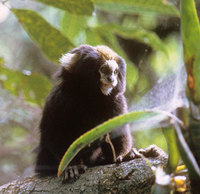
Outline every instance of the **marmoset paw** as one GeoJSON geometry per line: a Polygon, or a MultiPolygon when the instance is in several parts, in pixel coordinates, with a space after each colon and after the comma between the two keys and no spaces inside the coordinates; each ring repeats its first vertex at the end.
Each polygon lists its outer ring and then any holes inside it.
{"type": "Polygon", "coordinates": [[[79,178],[80,174],[82,174],[86,171],[87,167],[88,166],[82,165],[75,165],[73,166],[68,166],[63,173],[62,177],[63,175],[62,183],[64,183],[71,179],[75,179],[79,178]]]}
{"type": "Polygon", "coordinates": [[[141,154],[146,157],[157,157],[161,155],[165,154],[165,153],[162,149],[157,146],[153,144],[154,145],[151,145],[148,147],[144,149],[140,149],[138,150],[140,154],[141,154]]]}
{"type": "Polygon", "coordinates": [[[132,148],[130,152],[129,152],[125,155],[121,155],[117,157],[116,162],[118,163],[126,161],[128,161],[132,160],[136,158],[141,158],[142,156],[143,155],[139,152],[138,152],[136,148],[132,148]]]}

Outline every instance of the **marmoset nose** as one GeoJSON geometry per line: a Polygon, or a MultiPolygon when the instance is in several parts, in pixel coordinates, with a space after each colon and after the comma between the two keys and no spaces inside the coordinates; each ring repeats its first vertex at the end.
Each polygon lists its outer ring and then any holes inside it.
{"type": "Polygon", "coordinates": [[[112,83],[113,81],[114,83],[114,79],[113,76],[109,76],[108,78],[107,76],[107,80],[112,83]]]}

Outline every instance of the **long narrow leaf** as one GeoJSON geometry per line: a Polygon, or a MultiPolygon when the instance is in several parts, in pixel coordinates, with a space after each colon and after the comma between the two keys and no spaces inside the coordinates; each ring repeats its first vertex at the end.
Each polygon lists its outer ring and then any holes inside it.
{"type": "Polygon", "coordinates": [[[167,141],[169,155],[168,157],[168,161],[166,169],[167,173],[170,174],[175,171],[176,168],[178,164],[179,160],[179,153],[176,141],[176,137],[175,132],[172,128],[164,128],[163,130],[165,137],[167,141]]]}
{"type": "Polygon", "coordinates": [[[195,8],[195,4],[193,0],[181,0],[181,28],[183,45],[184,53],[184,59],[187,71],[188,77],[187,83],[188,87],[188,95],[194,102],[199,104],[200,102],[200,71],[200,29],[199,22],[196,9],[195,8]]]}
{"type": "Polygon", "coordinates": [[[84,31],[87,26],[87,22],[89,17],[85,16],[76,15],[65,12],[63,17],[61,21],[61,31],[73,42],[76,37],[80,34],[80,32],[84,31]]]}
{"type": "Polygon", "coordinates": [[[94,0],[95,4],[98,8],[103,10],[108,11],[127,13],[155,13],[159,14],[170,15],[179,16],[179,13],[178,10],[171,4],[167,2],[169,1],[157,0],[115,0],[94,0]]]}
{"type": "Polygon", "coordinates": [[[71,13],[79,15],[92,15],[94,9],[93,0],[34,0],[51,6],[53,6],[57,8],[62,9],[71,13]]]}
{"type": "Polygon", "coordinates": [[[176,136],[179,148],[182,158],[187,166],[187,167],[189,170],[194,179],[198,180],[200,183],[200,169],[193,154],[188,145],[182,133],[180,126],[179,126],[175,121],[174,126],[176,132],[176,136]]]}
{"type": "MultiPolygon", "coordinates": [[[[199,105],[200,103],[200,70],[200,29],[199,22],[194,0],[181,0],[181,28],[182,38],[184,53],[184,60],[187,71],[187,96],[193,103],[189,104],[195,104],[199,105]]],[[[200,135],[200,123],[198,119],[194,119],[193,116],[197,116],[199,114],[197,110],[196,113],[189,115],[189,120],[187,128],[187,132],[189,136],[186,143],[181,130],[178,125],[176,127],[177,137],[180,149],[179,149],[182,157],[189,171],[190,180],[191,184],[191,191],[195,193],[199,193],[200,191],[199,187],[200,177],[200,168],[198,165],[200,164],[199,160],[200,156],[199,149],[200,151],[200,145],[199,141],[200,135]]],[[[190,105],[191,110],[194,108],[190,105]]]]}
{"type": "Polygon", "coordinates": [[[155,116],[162,114],[157,112],[142,111],[140,112],[132,112],[122,115],[116,117],[107,121],[100,125],[96,127],[84,134],[74,141],[64,155],[60,163],[58,170],[58,176],[60,176],[64,170],[68,165],[72,159],[76,156],[77,153],[87,145],[91,143],[97,139],[110,132],[114,128],[120,126],[124,124],[138,121],[142,119],[143,120],[149,119],[155,116]]]}
{"type": "Polygon", "coordinates": [[[109,31],[117,35],[126,39],[133,39],[146,44],[152,47],[153,49],[158,50],[159,50],[165,53],[167,52],[164,44],[160,38],[156,35],[156,33],[146,30],[142,28],[136,27],[128,27],[122,26],[115,24],[111,24],[107,25],[103,25],[96,28],[99,30],[105,32],[109,31]]]}
{"type": "Polygon", "coordinates": [[[43,18],[37,13],[31,10],[21,9],[12,9],[13,14],[14,13],[18,20],[22,25],[32,40],[35,41],[49,59],[56,63],[58,63],[58,59],[62,56],[63,53],[65,53],[74,47],[74,45],[58,30],[52,26],[43,18]]]}

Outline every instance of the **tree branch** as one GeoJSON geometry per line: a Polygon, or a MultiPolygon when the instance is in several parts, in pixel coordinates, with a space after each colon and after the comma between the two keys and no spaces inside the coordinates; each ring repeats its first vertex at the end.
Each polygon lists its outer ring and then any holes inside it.
{"type": "Polygon", "coordinates": [[[167,160],[167,155],[162,153],[162,154],[155,158],[148,158],[149,164],[143,158],[135,159],[128,162],[124,162],[119,164],[113,164],[104,166],[100,166],[92,168],[87,169],[85,173],[81,175],[79,179],[74,181],[69,181],[68,183],[62,184],[62,180],[56,177],[49,177],[40,179],[35,176],[26,178],[21,180],[17,180],[13,182],[7,184],[0,187],[0,193],[61,193],[81,193],[90,194],[98,193],[102,194],[109,193],[144,193],[142,194],[149,193],[154,182],[154,176],[152,171],[149,165],[150,164],[153,166],[164,165],[165,167],[167,160]]]}

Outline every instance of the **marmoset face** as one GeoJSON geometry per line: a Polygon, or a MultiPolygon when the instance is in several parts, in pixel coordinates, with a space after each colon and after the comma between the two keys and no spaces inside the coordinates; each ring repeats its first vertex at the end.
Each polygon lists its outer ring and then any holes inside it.
{"type": "Polygon", "coordinates": [[[100,88],[103,94],[105,95],[109,95],[112,91],[113,88],[117,86],[118,82],[118,75],[119,67],[115,60],[108,60],[100,67],[99,71],[100,75],[100,88]]]}

